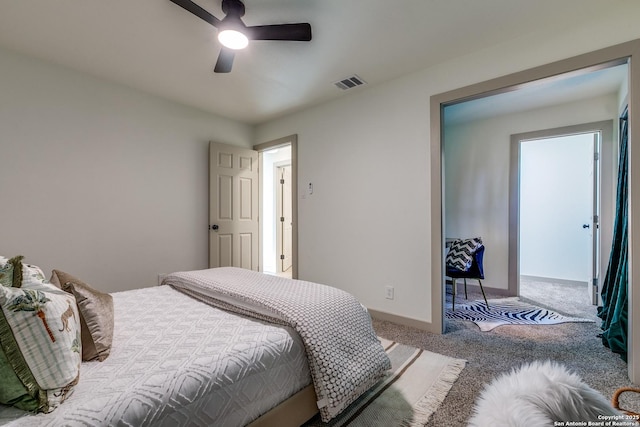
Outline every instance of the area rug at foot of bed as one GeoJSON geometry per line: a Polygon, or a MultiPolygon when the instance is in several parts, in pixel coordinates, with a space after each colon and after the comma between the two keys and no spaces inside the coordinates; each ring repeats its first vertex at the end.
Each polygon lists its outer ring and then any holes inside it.
{"type": "Polygon", "coordinates": [[[318,415],[306,424],[305,427],[339,427],[343,426],[356,427],[385,426],[424,426],[443,401],[466,364],[465,360],[451,358],[443,355],[381,339],[384,348],[392,362],[392,368],[385,378],[351,405],[339,416],[328,423],[322,423],[318,415]]]}
{"type": "Polygon", "coordinates": [[[593,322],[593,320],[583,318],[569,317],[550,310],[532,305],[521,301],[516,297],[496,299],[488,300],[489,307],[488,310],[484,300],[478,300],[468,303],[456,304],[454,311],[451,304],[447,304],[446,309],[446,318],[471,321],[477,324],[481,331],[485,332],[490,331],[499,326],[504,325],[550,325],[571,322],[593,322]]]}

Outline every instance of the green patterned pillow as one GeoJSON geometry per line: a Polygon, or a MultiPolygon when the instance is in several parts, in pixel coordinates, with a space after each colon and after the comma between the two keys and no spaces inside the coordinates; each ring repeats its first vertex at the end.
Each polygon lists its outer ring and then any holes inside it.
{"type": "Polygon", "coordinates": [[[13,282],[13,264],[9,262],[7,258],[0,256],[0,285],[3,286],[11,287],[13,282]]]}
{"type": "Polygon", "coordinates": [[[43,280],[35,280],[38,273],[30,266],[24,269],[25,277],[20,288],[0,286],[0,379],[0,403],[17,407],[28,411],[50,412],[63,402],[78,380],[81,357],[80,330],[79,316],[74,296],[57,288],[43,280]]]}
{"type": "Polygon", "coordinates": [[[20,287],[22,284],[22,277],[23,265],[21,261],[24,257],[19,255],[10,259],[0,256],[0,285],[7,286],[20,287]]]}

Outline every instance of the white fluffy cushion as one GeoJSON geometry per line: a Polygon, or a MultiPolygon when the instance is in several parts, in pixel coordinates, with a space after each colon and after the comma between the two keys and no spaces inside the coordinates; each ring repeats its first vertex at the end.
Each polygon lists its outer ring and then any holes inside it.
{"type": "Polygon", "coordinates": [[[495,379],[485,387],[475,404],[474,413],[469,422],[469,427],[514,427],[553,426],[555,421],[573,421],[577,422],[600,421],[603,415],[621,415],[622,413],[614,409],[606,398],[583,382],[580,377],[559,364],[551,361],[537,361],[514,370],[495,379]]]}
{"type": "Polygon", "coordinates": [[[74,296],[46,282],[40,269],[34,266],[22,266],[23,278],[21,287],[12,287],[0,286],[0,379],[0,403],[16,406],[26,410],[48,412],[54,409],[65,399],[78,378],[81,359],[80,328],[79,317],[74,296]]]}

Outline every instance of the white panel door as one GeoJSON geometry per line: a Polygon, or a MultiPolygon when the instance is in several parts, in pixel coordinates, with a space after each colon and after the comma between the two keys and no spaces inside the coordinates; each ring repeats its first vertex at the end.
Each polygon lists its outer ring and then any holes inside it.
{"type": "Polygon", "coordinates": [[[234,266],[258,271],[259,226],[258,219],[259,208],[258,203],[258,152],[245,148],[211,142],[209,172],[210,177],[209,226],[209,267],[234,266]]]}

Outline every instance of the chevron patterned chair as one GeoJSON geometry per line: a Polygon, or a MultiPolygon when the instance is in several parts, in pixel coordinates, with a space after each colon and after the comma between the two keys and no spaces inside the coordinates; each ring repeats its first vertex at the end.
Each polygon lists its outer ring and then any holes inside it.
{"type": "Polygon", "coordinates": [[[486,296],[481,281],[484,277],[483,259],[485,248],[480,237],[469,239],[456,239],[451,242],[446,258],[446,275],[452,279],[453,290],[452,295],[452,309],[455,310],[455,299],[457,291],[457,286],[456,279],[462,278],[464,282],[465,298],[468,299],[467,292],[467,279],[477,279],[488,310],[489,308],[486,296]]]}

